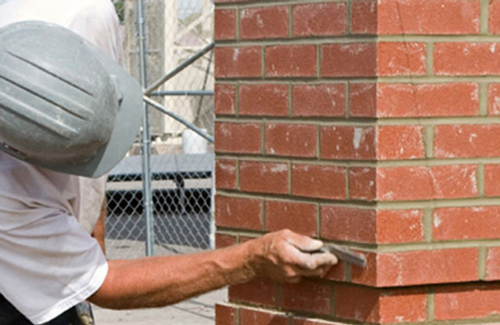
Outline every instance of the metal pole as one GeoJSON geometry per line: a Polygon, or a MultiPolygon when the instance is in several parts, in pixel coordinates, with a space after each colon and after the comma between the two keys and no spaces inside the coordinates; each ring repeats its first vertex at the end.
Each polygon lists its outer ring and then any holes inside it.
{"type": "Polygon", "coordinates": [[[143,98],[144,102],[152,106],[167,115],[171,117],[179,122],[183,124],[211,143],[214,143],[214,138],[204,132],[193,124],[189,122],[181,117],[168,110],[164,107],[158,103],[145,96],[143,96],[143,98]]]}
{"type": "Polygon", "coordinates": [[[172,78],[179,73],[189,66],[194,62],[200,58],[215,47],[215,43],[212,42],[193,56],[188,59],[180,65],[160,79],[154,83],[144,91],[144,95],[149,95],[155,90],[168,80],[172,78]]]}
{"type": "MultiPolygon", "coordinates": [[[[142,156],[143,178],[143,191],[144,209],[146,221],[146,256],[152,256],[154,253],[154,222],[152,214],[152,209],[151,174],[150,165],[151,143],[149,125],[148,105],[144,102],[143,109],[143,121],[142,144],[142,156]]],[[[145,25],[144,0],[138,0],[138,17],[140,56],[141,82],[143,88],[147,88],[147,68],[146,45],[145,25]]]]}

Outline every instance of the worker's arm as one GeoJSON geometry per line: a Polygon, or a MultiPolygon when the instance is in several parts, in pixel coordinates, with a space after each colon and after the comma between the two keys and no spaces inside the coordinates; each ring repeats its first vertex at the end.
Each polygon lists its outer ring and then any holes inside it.
{"type": "Polygon", "coordinates": [[[261,237],[237,246],[196,254],[175,256],[146,258],[129,261],[110,261],[108,274],[102,286],[89,300],[93,303],[102,307],[116,309],[127,309],[165,306],[228,285],[246,282],[256,277],[267,277],[277,281],[298,282],[302,276],[321,276],[326,268],[337,263],[336,257],[328,253],[310,254],[304,252],[318,250],[323,244],[319,241],[284,230],[279,232],[267,234],[261,237]]]}

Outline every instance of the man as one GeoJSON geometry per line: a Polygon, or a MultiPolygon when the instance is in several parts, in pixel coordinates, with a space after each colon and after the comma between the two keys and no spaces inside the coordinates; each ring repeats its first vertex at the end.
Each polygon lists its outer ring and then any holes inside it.
{"type": "MultiPolygon", "coordinates": [[[[39,167],[0,151],[0,292],[4,298],[0,303],[0,324],[70,324],[67,311],[80,302],[87,300],[106,308],[123,309],[165,306],[226,285],[245,282],[257,277],[267,277],[277,281],[298,282],[303,276],[321,276],[330,265],[337,263],[335,256],[325,253],[309,254],[322,246],[322,242],[287,231],[268,234],[238,246],[194,255],[146,258],[132,261],[119,260],[107,261],[99,245],[76,220],[91,216],[95,219],[99,214],[104,191],[104,178],[94,180],[39,167]]],[[[40,20],[62,26],[77,33],[116,59],[120,56],[117,18],[110,0],[5,0],[0,3],[0,27],[27,20],[40,20]]],[[[0,109],[15,111],[8,105],[21,105],[10,93],[2,95],[2,89],[15,89],[20,96],[30,97],[39,89],[45,91],[44,84],[36,80],[29,80],[31,87],[21,87],[6,76],[0,79],[0,109]]],[[[11,51],[5,57],[30,71],[41,67],[11,51]]],[[[14,75],[13,79],[26,77],[4,63],[0,67],[0,76],[14,75]]],[[[22,156],[8,144],[4,144],[3,150],[17,156],[22,156]]],[[[41,53],[23,53],[35,59],[41,53]]],[[[115,95],[117,100],[122,95],[118,91],[115,95]]],[[[36,39],[35,42],[43,43],[45,39],[36,39]]],[[[110,141],[106,147],[114,147],[110,141]]],[[[92,221],[89,228],[96,222],[92,221]]]]}

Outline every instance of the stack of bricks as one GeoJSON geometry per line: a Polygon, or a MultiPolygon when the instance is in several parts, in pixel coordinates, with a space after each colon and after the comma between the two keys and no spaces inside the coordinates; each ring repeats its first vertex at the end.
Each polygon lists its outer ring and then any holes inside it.
{"type": "Polygon", "coordinates": [[[216,200],[217,246],[224,247],[284,228],[329,242],[342,244],[366,254],[369,263],[365,269],[341,263],[322,279],[308,279],[297,285],[258,280],[229,288],[229,303],[217,305],[217,325],[304,325],[364,323],[384,324],[453,322],[482,324],[500,321],[500,277],[500,0],[289,0],[215,0],[215,39],[216,114],[215,133],[217,196],[216,200]]]}

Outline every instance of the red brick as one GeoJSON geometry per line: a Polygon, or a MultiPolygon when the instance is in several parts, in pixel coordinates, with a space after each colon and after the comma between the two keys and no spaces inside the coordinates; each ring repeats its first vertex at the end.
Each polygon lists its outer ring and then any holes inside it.
{"type": "Polygon", "coordinates": [[[220,122],[216,122],[214,130],[215,146],[215,151],[218,152],[243,153],[260,153],[261,149],[261,126],[256,123],[240,123],[220,122]]]}
{"type": "Polygon", "coordinates": [[[489,247],[487,251],[486,264],[486,275],[485,280],[490,281],[495,281],[500,280],[500,247],[489,247]]]}
{"type": "Polygon", "coordinates": [[[240,325],[287,325],[288,318],[284,314],[280,314],[248,309],[240,309],[240,325]]]}
{"type": "Polygon", "coordinates": [[[379,117],[420,117],[443,116],[470,116],[477,115],[479,110],[478,89],[478,85],[473,83],[426,84],[419,85],[403,84],[384,84],[378,85],[377,107],[379,117]]]}
{"type": "Polygon", "coordinates": [[[236,10],[232,9],[215,9],[214,12],[214,40],[230,40],[236,38],[236,10]]]}
{"type": "Polygon", "coordinates": [[[346,172],[345,168],[333,166],[298,164],[294,164],[292,174],[292,193],[299,196],[319,198],[330,199],[346,199],[346,172]]]}
{"type": "Polygon", "coordinates": [[[435,127],[434,144],[434,154],[436,158],[467,158],[490,157],[500,157],[500,147],[496,141],[492,141],[492,139],[500,139],[500,124],[492,124],[490,125],[439,125],[435,127]]]}
{"type": "Polygon", "coordinates": [[[412,289],[384,291],[362,287],[343,285],[339,285],[335,287],[336,293],[336,298],[335,302],[336,308],[336,316],[345,319],[354,320],[366,323],[388,324],[393,323],[421,322],[426,320],[426,303],[427,299],[425,293],[421,290],[412,289]]]}
{"type": "Polygon", "coordinates": [[[263,228],[262,221],[262,215],[261,211],[262,203],[259,199],[251,199],[231,197],[226,197],[218,195],[217,194],[215,202],[215,217],[217,226],[222,227],[227,227],[245,229],[260,230],[263,228]]]}
{"type": "Polygon", "coordinates": [[[426,47],[425,43],[405,42],[379,42],[377,49],[377,71],[379,76],[390,76],[411,75],[413,76],[426,74],[426,47]]]}
{"type": "Polygon", "coordinates": [[[268,306],[276,306],[276,287],[275,283],[269,280],[261,279],[256,279],[246,283],[230,286],[228,289],[228,297],[231,302],[240,302],[249,303],[257,305],[268,306]]]}
{"type": "Polygon", "coordinates": [[[287,163],[278,163],[258,162],[242,161],[240,164],[240,187],[242,191],[265,193],[269,193],[284,194],[288,193],[288,174],[289,169],[287,163]]]}
{"type": "Polygon", "coordinates": [[[423,138],[423,126],[404,126],[380,126],[377,130],[377,157],[381,160],[390,160],[413,159],[425,158],[425,154],[423,138]]]}
{"type": "Polygon", "coordinates": [[[318,209],[316,204],[292,202],[276,201],[266,201],[265,208],[265,220],[266,230],[271,231],[275,231],[283,229],[289,229],[295,232],[308,236],[317,236],[317,219],[318,209]]]}
{"type": "Polygon", "coordinates": [[[462,75],[475,76],[492,75],[496,75],[500,74],[500,43],[485,43],[473,42],[469,43],[459,42],[451,43],[436,43],[434,50],[434,73],[438,75],[449,75],[453,76],[462,75]]]}
{"type": "Polygon", "coordinates": [[[235,245],[237,241],[235,236],[222,234],[217,233],[215,236],[215,240],[216,248],[218,249],[227,247],[235,245]]]}
{"type": "Polygon", "coordinates": [[[442,208],[434,210],[433,221],[433,236],[434,240],[454,240],[477,239],[493,239],[500,238],[500,206],[483,206],[481,207],[442,208]]]}
{"type": "Polygon", "coordinates": [[[237,183],[237,161],[232,159],[216,159],[215,163],[215,173],[216,187],[219,189],[236,189],[237,183]]]}
{"type": "Polygon", "coordinates": [[[359,209],[335,206],[322,206],[321,211],[321,237],[326,239],[344,241],[364,242],[373,243],[376,241],[376,211],[371,209],[359,209]]]}
{"type": "Polygon", "coordinates": [[[500,32],[500,1],[498,0],[490,0],[489,3],[490,7],[489,8],[489,32],[493,34],[499,34],[500,32]]]}
{"type": "Polygon", "coordinates": [[[500,306],[498,302],[500,299],[500,287],[496,284],[490,284],[487,286],[483,285],[469,286],[460,286],[449,288],[445,287],[441,288],[437,288],[434,298],[434,319],[439,320],[479,319],[487,317],[491,315],[496,315],[500,313],[500,306]]]}
{"type": "Polygon", "coordinates": [[[310,312],[318,314],[330,314],[331,310],[330,306],[331,290],[331,285],[327,282],[314,282],[306,280],[298,284],[292,284],[284,283],[282,289],[282,300],[281,307],[287,310],[310,312]]]}
{"type": "Polygon", "coordinates": [[[383,168],[378,169],[377,180],[377,198],[382,201],[407,200],[424,200],[458,198],[475,197],[478,193],[476,174],[477,165],[448,165],[444,166],[422,167],[424,166],[383,168]]]}
{"type": "Polygon", "coordinates": [[[377,213],[377,243],[384,244],[406,243],[411,242],[420,242],[424,239],[422,218],[423,214],[422,210],[379,210],[377,213]]]}
{"type": "Polygon", "coordinates": [[[347,9],[346,3],[311,3],[309,4],[298,4],[293,6],[293,35],[298,37],[302,36],[306,37],[311,36],[325,36],[346,34],[347,28],[347,9]]]}
{"type": "Polygon", "coordinates": [[[355,251],[364,255],[366,259],[366,266],[363,268],[353,265],[351,267],[351,282],[356,283],[365,284],[371,286],[377,286],[378,268],[378,257],[376,253],[355,251]]]}
{"type": "Polygon", "coordinates": [[[255,85],[240,85],[239,111],[241,115],[253,115],[262,116],[266,115],[271,116],[286,116],[288,113],[288,103],[289,91],[287,85],[277,84],[259,84],[255,85]]]}
{"type": "Polygon", "coordinates": [[[371,201],[376,199],[376,168],[356,167],[351,167],[349,170],[349,198],[359,200],[364,200],[371,201]]]}
{"type": "Polygon", "coordinates": [[[341,126],[326,126],[321,128],[321,158],[326,159],[338,159],[342,160],[346,159],[361,160],[374,160],[376,156],[376,148],[375,144],[376,128],[372,126],[365,127],[341,126]]]}
{"type": "Polygon", "coordinates": [[[318,136],[317,126],[304,124],[278,124],[272,123],[266,125],[266,143],[265,148],[267,154],[284,156],[301,157],[316,157],[317,138],[318,136]]]}
{"type": "Polygon", "coordinates": [[[321,212],[321,237],[327,239],[335,240],[386,244],[415,242],[419,242],[423,240],[422,210],[381,210],[377,211],[370,209],[360,209],[331,206],[323,206],[321,212]]]}
{"type": "Polygon", "coordinates": [[[500,84],[491,84],[489,85],[488,106],[488,114],[491,115],[500,115],[500,84]]]}
{"type": "Polygon", "coordinates": [[[273,6],[269,7],[245,8],[241,10],[240,23],[241,21],[240,35],[242,39],[256,39],[279,38],[283,38],[288,36],[289,25],[289,21],[288,17],[289,15],[287,6],[273,6]]]}
{"type": "Polygon", "coordinates": [[[490,196],[500,196],[500,165],[485,165],[484,170],[484,189],[485,195],[490,196]]]}
{"type": "Polygon", "coordinates": [[[237,310],[233,307],[225,305],[217,304],[215,306],[215,310],[216,324],[221,325],[236,325],[237,310]]]}
{"type": "Polygon", "coordinates": [[[293,87],[293,116],[303,116],[307,117],[311,116],[328,117],[338,117],[345,116],[346,112],[346,88],[345,84],[323,84],[319,85],[298,85],[293,87]],[[312,97],[314,100],[313,104],[311,101],[312,97]]]}
{"type": "Polygon", "coordinates": [[[230,47],[219,47],[215,49],[215,78],[245,78],[260,77],[262,70],[261,66],[262,60],[262,51],[261,47],[255,46],[250,47],[240,47],[236,48],[230,47]]]}
{"type": "Polygon", "coordinates": [[[450,249],[436,250],[414,251],[394,253],[382,253],[377,256],[377,278],[376,285],[380,287],[391,286],[404,286],[430,284],[458,282],[469,282],[478,280],[478,248],[465,248],[463,249],[450,249]]]}
{"type": "Polygon", "coordinates": [[[215,110],[215,114],[234,114],[235,112],[236,93],[236,89],[235,85],[223,84],[215,84],[214,102],[215,110]]]}
{"type": "Polygon", "coordinates": [[[377,8],[378,8],[376,0],[352,0],[351,9],[351,33],[356,34],[375,34],[377,31],[377,8]]]}
{"type": "Polygon", "coordinates": [[[377,117],[377,84],[373,83],[367,83],[369,84],[361,83],[350,83],[350,100],[349,115],[353,117],[377,117]]]}
{"type": "Polygon", "coordinates": [[[479,33],[480,4],[479,0],[435,0],[431,1],[427,0],[414,0],[410,1],[394,0],[380,0],[378,3],[378,32],[381,34],[475,34],[479,33]]]}
{"type": "Polygon", "coordinates": [[[316,45],[276,45],[266,47],[266,75],[269,77],[315,77],[317,72],[316,66],[317,54],[317,49],[316,45]]]}
{"type": "Polygon", "coordinates": [[[331,44],[323,45],[322,48],[321,75],[324,77],[368,77],[376,75],[376,66],[377,56],[376,43],[349,43],[347,44],[331,44]]]}

